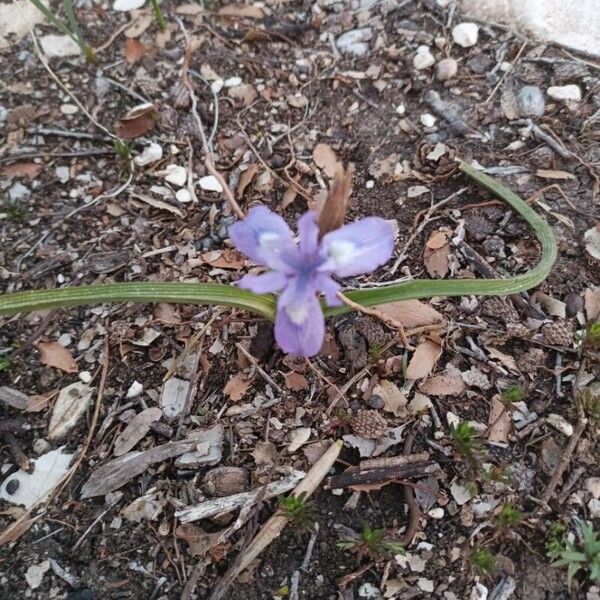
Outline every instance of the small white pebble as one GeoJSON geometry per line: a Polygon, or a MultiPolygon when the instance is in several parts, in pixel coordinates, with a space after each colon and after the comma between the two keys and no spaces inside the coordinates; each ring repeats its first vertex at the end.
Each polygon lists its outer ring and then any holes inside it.
{"type": "Polygon", "coordinates": [[[423,126],[428,128],[432,128],[435,125],[436,121],[436,117],[429,113],[425,113],[420,116],[420,121],[423,126]]]}
{"type": "Polygon", "coordinates": [[[175,195],[177,200],[181,203],[188,203],[192,201],[192,196],[190,192],[187,188],[180,188],[176,193],[175,195]]]}
{"type": "Polygon", "coordinates": [[[61,113],[65,114],[66,115],[72,115],[78,112],[79,110],[78,106],[74,104],[70,104],[69,103],[61,105],[60,109],[61,113]]]}
{"type": "Polygon", "coordinates": [[[187,172],[185,167],[179,165],[173,164],[169,164],[165,169],[165,180],[174,185],[180,187],[184,186],[187,181],[187,172]]]}
{"type": "Polygon", "coordinates": [[[578,85],[570,84],[563,86],[552,86],[548,88],[547,92],[548,96],[556,100],[569,101],[579,102],[582,98],[582,94],[581,90],[578,85]]]}
{"type": "Polygon", "coordinates": [[[68,166],[57,166],[55,169],[55,173],[57,178],[58,178],[61,183],[66,183],[70,178],[70,170],[68,166]]]}
{"type": "Polygon", "coordinates": [[[127,398],[133,398],[139,396],[143,390],[143,385],[136,380],[131,385],[127,393],[127,398]]]}
{"type": "Polygon", "coordinates": [[[66,333],[62,334],[61,334],[57,341],[60,345],[64,347],[68,347],[72,342],[72,339],[70,334],[66,333]]]}
{"type": "Polygon", "coordinates": [[[434,519],[438,520],[443,519],[444,515],[444,509],[440,507],[436,507],[428,511],[427,515],[434,519]]]}
{"type": "Polygon", "coordinates": [[[433,592],[435,588],[434,583],[433,581],[425,578],[419,578],[417,581],[417,587],[421,590],[425,592],[431,593],[433,592]]]}
{"type": "Polygon", "coordinates": [[[435,64],[435,59],[429,47],[425,45],[422,45],[418,47],[416,52],[413,58],[413,65],[415,69],[419,70],[423,70],[429,68],[435,64]]]}
{"type": "Polygon", "coordinates": [[[562,433],[568,437],[572,436],[574,431],[573,426],[569,423],[560,415],[554,413],[550,413],[546,418],[547,422],[558,431],[562,433]]]}
{"type": "Polygon", "coordinates": [[[242,78],[238,76],[234,76],[229,78],[224,81],[224,86],[228,88],[238,86],[242,84],[242,78]]]}
{"type": "Polygon", "coordinates": [[[374,188],[375,183],[374,180],[368,180],[365,185],[366,189],[370,189],[374,188]]]}
{"type": "Polygon", "coordinates": [[[395,110],[398,115],[404,115],[406,111],[406,107],[404,103],[400,103],[396,108],[395,110]]]}
{"type": "Polygon", "coordinates": [[[473,46],[477,43],[479,28],[477,24],[470,22],[464,22],[455,26],[452,31],[452,36],[455,43],[464,48],[473,46]]]}
{"type": "Polygon", "coordinates": [[[208,175],[200,178],[198,182],[199,185],[203,190],[216,192],[221,193],[223,192],[223,188],[217,178],[212,175],[208,175]]]}
{"type": "Polygon", "coordinates": [[[90,372],[88,371],[83,371],[78,374],[79,378],[83,383],[87,383],[91,382],[92,377],[90,372]]]}

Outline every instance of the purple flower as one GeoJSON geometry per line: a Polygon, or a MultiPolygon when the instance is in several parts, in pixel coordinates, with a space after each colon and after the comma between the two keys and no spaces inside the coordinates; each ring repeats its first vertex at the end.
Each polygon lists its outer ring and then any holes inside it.
{"type": "Polygon", "coordinates": [[[260,275],[246,275],[239,282],[240,287],[256,293],[279,293],[275,326],[275,340],[285,352],[303,356],[312,356],[319,352],[324,339],[325,330],[324,317],[318,297],[319,292],[323,293],[329,306],[340,305],[342,301],[336,296],[340,288],[332,276],[347,277],[370,272],[387,262],[392,255],[395,235],[392,225],[382,218],[368,217],[327,233],[319,241],[319,231],[314,212],[307,212],[298,221],[299,239],[297,243],[284,219],[262,205],[250,210],[246,219],[231,226],[229,230],[230,238],[237,249],[259,264],[272,269],[260,275]]]}

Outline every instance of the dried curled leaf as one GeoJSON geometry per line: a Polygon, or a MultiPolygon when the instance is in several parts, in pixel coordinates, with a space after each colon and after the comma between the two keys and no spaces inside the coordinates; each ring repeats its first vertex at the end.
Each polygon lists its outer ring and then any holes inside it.
{"type": "Polygon", "coordinates": [[[354,171],[353,166],[349,166],[346,171],[341,163],[335,164],[335,172],[329,193],[319,216],[318,223],[321,236],[340,227],[344,222],[347,210],[348,200],[352,190],[352,179],[354,171]]]}

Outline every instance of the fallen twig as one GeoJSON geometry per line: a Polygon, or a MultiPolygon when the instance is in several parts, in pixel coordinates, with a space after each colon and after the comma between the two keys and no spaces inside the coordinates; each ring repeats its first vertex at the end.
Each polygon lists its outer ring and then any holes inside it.
{"type": "MultiPolygon", "coordinates": [[[[399,541],[403,546],[408,546],[412,541],[417,531],[421,515],[421,509],[415,497],[414,490],[411,486],[404,484],[404,492],[406,503],[408,507],[409,515],[408,522],[406,530],[399,541]]],[[[405,455],[410,455],[416,435],[415,431],[413,429],[407,436],[403,451],[405,455]]]]}
{"type": "MultiPolygon", "coordinates": [[[[290,519],[278,510],[264,525],[247,547],[240,552],[234,563],[214,589],[208,600],[221,600],[229,587],[242,571],[248,567],[272,541],[280,535],[290,519]]],[[[302,494],[310,496],[317,488],[337,459],[343,445],[342,441],[335,441],[311,469],[305,478],[298,484],[293,493],[296,497],[302,494]]]]}

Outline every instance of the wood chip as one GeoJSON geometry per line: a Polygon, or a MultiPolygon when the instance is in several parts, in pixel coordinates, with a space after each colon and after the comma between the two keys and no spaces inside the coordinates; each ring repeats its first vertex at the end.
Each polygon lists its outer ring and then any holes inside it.
{"type": "Polygon", "coordinates": [[[23,393],[18,390],[11,388],[7,386],[0,386],[0,401],[7,405],[19,410],[23,410],[27,407],[29,399],[27,395],[23,393]]]}
{"type": "Polygon", "coordinates": [[[511,418],[509,413],[500,399],[500,395],[495,395],[492,399],[492,403],[488,422],[490,427],[488,434],[488,441],[492,442],[507,443],[511,428],[511,418]]]}
{"type": "Polygon", "coordinates": [[[161,409],[157,407],[151,407],[142,411],[131,419],[124,430],[117,436],[114,445],[113,454],[117,457],[122,455],[134,448],[139,441],[144,438],[150,429],[150,425],[154,422],[160,420],[162,413],[161,409]]]}
{"type": "Polygon", "coordinates": [[[220,8],[217,13],[219,16],[229,16],[244,17],[258,19],[262,19],[265,15],[263,9],[256,5],[250,5],[230,4],[220,8]]]}
{"type": "Polygon", "coordinates": [[[427,339],[417,346],[411,358],[406,371],[406,379],[413,380],[420,379],[428,376],[434,368],[437,360],[440,356],[442,350],[440,345],[427,339]]]}
{"type": "Polygon", "coordinates": [[[52,440],[59,439],[63,437],[75,426],[77,422],[86,411],[92,400],[92,390],[89,385],[80,382],[76,382],[60,390],[58,397],[53,409],[48,431],[48,438],[52,440]]]}
{"type": "Polygon", "coordinates": [[[386,380],[382,380],[374,387],[373,392],[374,395],[378,395],[383,399],[384,403],[383,410],[394,414],[394,416],[403,418],[408,416],[407,406],[408,400],[401,390],[392,381],[386,380]]]}

